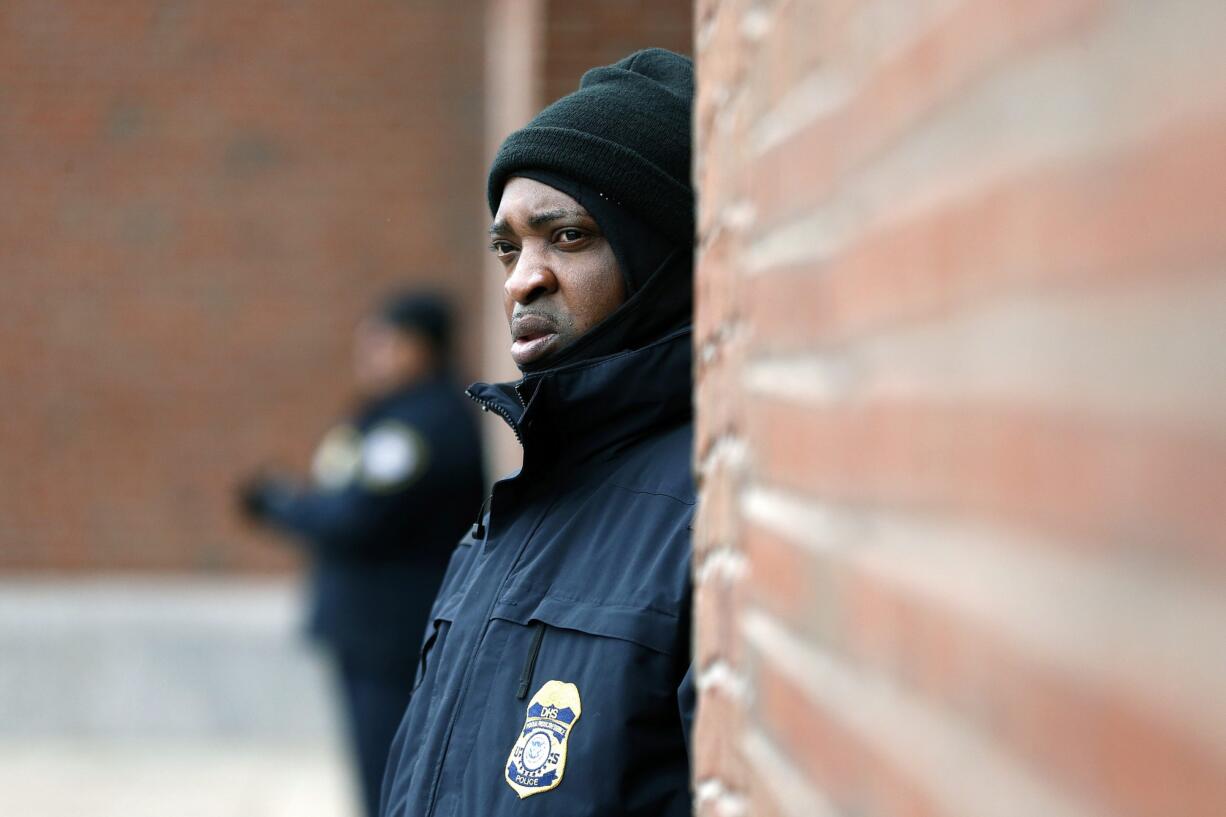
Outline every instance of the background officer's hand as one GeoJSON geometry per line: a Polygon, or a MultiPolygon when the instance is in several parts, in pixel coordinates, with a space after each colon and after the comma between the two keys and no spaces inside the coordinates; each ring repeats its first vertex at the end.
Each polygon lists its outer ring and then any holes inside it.
{"type": "Polygon", "coordinates": [[[266,519],[273,496],[286,488],[282,481],[262,471],[250,476],[241,481],[236,488],[236,497],[240,511],[245,518],[258,522],[266,519]]]}
{"type": "Polygon", "coordinates": [[[241,514],[246,518],[257,522],[264,518],[267,508],[267,477],[257,474],[243,480],[236,487],[236,497],[241,514]]]}

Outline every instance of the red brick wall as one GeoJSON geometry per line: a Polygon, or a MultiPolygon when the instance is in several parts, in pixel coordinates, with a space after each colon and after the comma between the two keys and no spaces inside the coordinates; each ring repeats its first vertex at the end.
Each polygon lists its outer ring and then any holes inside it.
{"type": "MultiPolygon", "coordinates": [[[[357,316],[394,281],[430,281],[453,291],[466,309],[477,304],[481,223],[476,214],[482,175],[481,6],[474,2],[312,0],[304,3],[123,1],[78,3],[21,0],[0,4],[0,260],[5,295],[0,306],[0,373],[5,405],[0,430],[0,568],[145,569],[248,569],[283,563],[241,529],[231,513],[230,486],[240,473],[270,458],[298,466],[347,399],[350,330],[357,316]]],[[[471,371],[479,355],[476,335],[468,332],[463,355],[471,371]]]]}
{"type": "Polygon", "coordinates": [[[542,51],[543,88],[546,101],[552,101],[574,90],[584,72],[590,68],[611,63],[637,50],[649,47],[660,47],[686,54],[692,54],[693,28],[693,3],[676,0],[604,0],[598,3],[577,3],[554,0],[544,3],[546,10],[543,20],[542,51]]]}
{"type": "Polygon", "coordinates": [[[696,557],[701,702],[695,775],[703,815],[881,815],[1212,817],[1226,813],[1226,661],[1221,639],[1226,613],[1226,229],[1226,50],[1226,6],[1212,0],[1161,3],[1096,0],[832,2],[704,0],[697,11],[699,87],[696,177],[700,187],[698,445],[702,498],[696,557]]]}
{"type": "MultiPolygon", "coordinates": [[[[608,64],[642,48],[657,46],[688,54],[692,52],[692,3],[678,0],[608,0],[598,3],[573,3],[556,0],[488,0],[486,16],[486,101],[486,169],[505,136],[527,123],[543,106],[576,89],[583,73],[591,67],[608,64]]],[[[490,257],[485,263],[482,380],[510,380],[519,377],[509,355],[509,338],[502,306],[503,268],[490,257]]],[[[488,414],[485,427],[492,475],[506,474],[518,467],[521,456],[519,445],[501,420],[488,414]]],[[[487,224],[489,211],[482,206],[480,216],[487,224]]]]}

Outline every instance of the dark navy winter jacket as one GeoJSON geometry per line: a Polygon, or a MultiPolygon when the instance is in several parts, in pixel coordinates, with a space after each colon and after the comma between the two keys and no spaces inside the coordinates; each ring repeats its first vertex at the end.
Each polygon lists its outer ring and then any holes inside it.
{"type": "Polygon", "coordinates": [[[690,332],[687,328],[645,348],[528,377],[516,385],[474,385],[469,395],[510,422],[524,446],[524,464],[519,473],[494,485],[488,513],[458,546],[429,619],[413,698],[393,745],[383,787],[384,817],[495,817],[527,815],[683,817],[691,814],[687,738],[693,703],[690,685],[690,526],[695,499],[691,470],[690,332]]]}
{"type": "Polygon", "coordinates": [[[456,542],[471,523],[483,493],[482,454],[472,407],[449,377],[441,375],[416,383],[363,407],[351,421],[332,431],[317,454],[316,483],[310,490],[271,490],[265,515],[271,524],[299,535],[313,557],[311,632],[338,650],[346,659],[382,671],[411,676],[418,653],[421,631],[456,542]]]}

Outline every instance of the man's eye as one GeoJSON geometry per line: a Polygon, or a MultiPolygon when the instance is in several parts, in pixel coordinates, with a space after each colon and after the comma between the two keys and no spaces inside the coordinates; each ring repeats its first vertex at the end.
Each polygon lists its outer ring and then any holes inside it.
{"type": "Polygon", "coordinates": [[[512,244],[505,241],[493,241],[490,245],[490,249],[499,256],[504,256],[516,252],[516,247],[512,244]]]}
{"type": "Polygon", "coordinates": [[[554,239],[561,243],[572,243],[580,241],[586,237],[586,234],[580,230],[572,228],[565,228],[558,231],[554,239]]]}

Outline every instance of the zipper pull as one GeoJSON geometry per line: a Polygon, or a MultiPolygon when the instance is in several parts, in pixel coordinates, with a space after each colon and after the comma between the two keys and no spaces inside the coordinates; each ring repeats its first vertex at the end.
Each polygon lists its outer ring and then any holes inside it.
{"type": "Polygon", "coordinates": [[[486,512],[492,500],[492,491],[483,502],[475,522],[472,529],[472,536],[476,539],[484,540],[486,536],[487,530],[484,524],[484,520],[486,512]]]}

